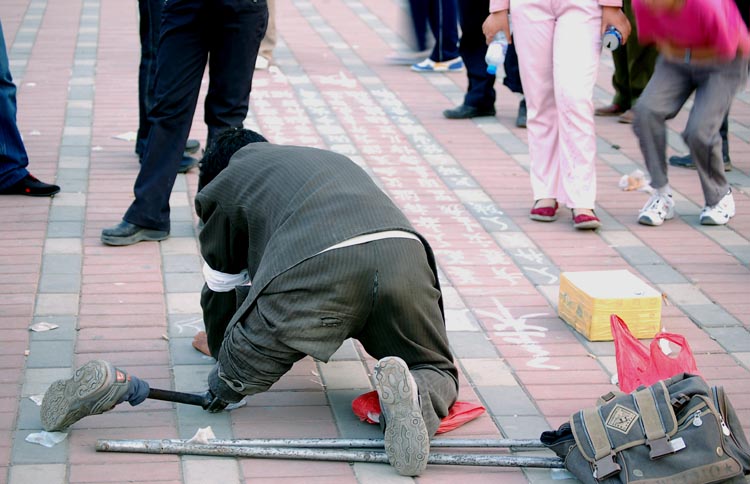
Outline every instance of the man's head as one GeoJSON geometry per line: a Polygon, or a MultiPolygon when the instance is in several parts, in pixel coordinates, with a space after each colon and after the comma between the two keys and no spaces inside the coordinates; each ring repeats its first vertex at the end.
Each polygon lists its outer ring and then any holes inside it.
{"type": "Polygon", "coordinates": [[[261,142],[267,142],[267,139],[258,133],[247,129],[231,129],[224,132],[219,136],[216,139],[206,151],[200,162],[200,167],[198,191],[202,190],[209,183],[225,168],[227,167],[232,156],[240,149],[250,143],[261,142]]]}

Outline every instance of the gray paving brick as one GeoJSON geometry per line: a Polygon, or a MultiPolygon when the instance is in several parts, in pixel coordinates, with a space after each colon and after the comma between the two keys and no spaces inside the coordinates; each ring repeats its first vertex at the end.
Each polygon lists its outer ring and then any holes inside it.
{"type": "Polygon", "coordinates": [[[490,137],[508,154],[528,154],[528,149],[527,145],[513,134],[495,134],[490,137]]]}
{"type": "Polygon", "coordinates": [[[198,272],[194,273],[174,272],[172,273],[165,273],[164,277],[166,289],[168,293],[190,292],[199,292],[203,289],[204,281],[203,274],[198,272]]]}
{"type": "Polygon", "coordinates": [[[81,180],[88,180],[89,176],[87,168],[66,168],[62,170],[59,170],[57,176],[57,180],[62,180],[66,182],[76,181],[81,180]]]}
{"type": "Polygon", "coordinates": [[[188,337],[192,338],[196,333],[205,329],[201,314],[168,314],[169,330],[169,334],[170,338],[188,337]]]}
{"type": "Polygon", "coordinates": [[[704,328],[709,327],[725,327],[730,326],[741,327],[742,323],[720,306],[715,304],[702,304],[698,305],[681,305],[680,307],[695,323],[704,328]]]}
{"type": "Polygon", "coordinates": [[[448,333],[449,341],[453,352],[456,357],[464,359],[477,358],[493,358],[498,356],[496,349],[492,343],[488,340],[486,335],[482,332],[453,331],[448,333]]]}
{"type": "Polygon", "coordinates": [[[193,211],[191,207],[183,206],[185,207],[173,207],[171,211],[170,217],[172,221],[178,221],[191,222],[193,215],[193,211]]]}
{"type": "Polygon", "coordinates": [[[70,377],[72,373],[72,369],[69,364],[64,367],[58,368],[30,368],[25,371],[25,381],[22,390],[22,396],[27,397],[33,395],[40,395],[45,393],[51,383],[59,379],[65,379],[70,377]]]}
{"type": "Polygon", "coordinates": [[[207,378],[209,373],[212,369],[214,365],[197,364],[192,365],[174,365],[173,369],[175,385],[175,390],[185,392],[201,392],[207,389],[207,378]]]}
{"type": "Polygon", "coordinates": [[[83,233],[83,222],[55,222],[53,221],[48,224],[47,231],[47,237],[57,238],[82,237],[83,233]]]}
{"type": "Polygon", "coordinates": [[[60,157],[69,156],[76,156],[89,158],[90,154],[90,148],[83,146],[61,146],[59,151],[60,157]]]}
{"type": "Polygon", "coordinates": [[[63,367],[70,364],[73,360],[74,346],[74,340],[61,340],[51,341],[31,340],[29,347],[29,354],[26,364],[27,368],[56,368],[63,367]]]}
{"type": "Polygon", "coordinates": [[[72,274],[80,274],[82,266],[82,256],[77,254],[47,254],[43,256],[42,265],[42,272],[45,274],[59,274],[63,275],[72,274]]]}
{"type": "Polygon", "coordinates": [[[725,249],[735,257],[742,263],[746,265],[750,263],[750,247],[745,245],[740,246],[724,246],[725,249]]]}
{"type": "Polygon", "coordinates": [[[79,302],[78,299],[78,294],[38,294],[35,309],[35,315],[41,316],[46,315],[77,315],[79,302]]]}
{"type": "Polygon", "coordinates": [[[18,419],[16,423],[16,430],[28,430],[31,432],[39,432],[42,428],[40,417],[40,407],[29,398],[24,396],[19,403],[19,410],[18,419]]]}
{"type": "Polygon", "coordinates": [[[664,259],[657,254],[654,250],[649,247],[619,247],[618,251],[630,264],[635,265],[664,264],[664,259]]]}
{"type": "Polygon", "coordinates": [[[501,430],[503,435],[507,438],[514,439],[538,439],[543,431],[551,430],[548,422],[540,415],[497,415],[492,418],[501,430]]]}
{"type": "Polygon", "coordinates": [[[342,390],[330,390],[326,392],[340,435],[344,438],[382,438],[383,435],[379,425],[365,423],[360,421],[358,417],[353,413],[351,406],[353,400],[366,391],[359,389],[342,390]]]}
{"type": "Polygon", "coordinates": [[[197,232],[196,232],[192,222],[192,220],[188,221],[175,221],[173,220],[171,224],[170,236],[175,237],[195,237],[197,232]]]}
{"type": "Polygon", "coordinates": [[[162,261],[165,274],[166,273],[190,273],[201,274],[202,262],[200,256],[192,255],[179,254],[177,255],[167,255],[163,256],[162,261]]]}
{"type": "Polygon", "coordinates": [[[535,416],[539,413],[533,403],[526,394],[521,387],[503,386],[488,386],[477,388],[478,392],[482,398],[489,414],[495,417],[504,416],[535,416]]]}
{"type": "MultiPolygon", "coordinates": [[[[94,96],[94,91],[93,86],[69,86],[68,99],[71,100],[92,100],[94,96]]],[[[83,58],[95,58],[96,54],[96,49],[84,49],[91,53],[86,56],[81,57],[83,58]]],[[[81,147],[85,145],[81,144],[73,143],[75,144],[66,144],[63,146],[74,146],[81,147]]],[[[80,50],[76,49],[76,55],[78,58],[80,50]]]]}
{"type": "Polygon", "coordinates": [[[359,360],[360,357],[352,339],[346,339],[343,343],[330,358],[330,361],[338,361],[359,360]]]}
{"type": "Polygon", "coordinates": [[[77,332],[76,327],[78,319],[74,316],[55,316],[34,317],[32,324],[41,322],[45,322],[58,325],[58,327],[52,330],[41,332],[30,332],[30,341],[47,341],[70,340],[75,339],[77,332]]]}
{"type": "Polygon", "coordinates": [[[192,337],[173,338],[175,337],[169,339],[169,346],[173,365],[209,365],[211,368],[215,362],[213,358],[203,354],[192,347],[192,337]]]}
{"type": "Polygon", "coordinates": [[[745,327],[732,327],[716,328],[710,327],[704,329],[706,332],[729,352],[745,352],[750,351],[750,333],[745,327]]]}
{"type": "MultiPolygon", "coordinates": [[[[49,220],[54,221],[83,221],[85,217],[85,211],[84,207],[60,206],[54,206],[50,208],[49,216],[49,220]]],[[[66,183],[58,178],[55,183],[62,184],[66,183]]]]}
{"type": "Polygon", "coordinates": [[[11,453],[11,460],[12,464],[51,464],[66,463],[68,455],[69,437],[53,447],[49,448],[34,443],[26,442],[25,439],[28,435],[38,431],[24,430],[14,431],[14,438],[11,453]]]}
{"type": "Polygon", "coordinates": [[[634,268],[638,270],[643,277],[653,284],[684,284],[689,282],[685,277],[671,266],[667,264],[647,264],[645,265],[633,264],[634,268]]]}
{"type": "Polygon", "coordinates": [[[413,483],[415,480],[409,477],[401,476],[394,472],[393,468],[387,465],[372,463],[355,463],[353,466],[358,484],[406,484],[413,483]]]}
{"type": "Polygon", "coordinates": [[[669,300],[672,304],[681,305],[689,305],[710,304],[710,300],[695,286],[685,283],[687,284],[659,284],[657,289],[661,289],[662,292],[666,293],[669,300]]]}
{"type": "Polygon", "coordinates": [[[210,426],[217,438],[224,439],[235,438],[232,431],[230,412],[210,413],[197,406],[181,404],[175,404],[175,406],[178,422],[178,430],[180,438],[190,438],[194,436],[198,429],[210,426]]]}
{"type": "Polygon", "coordinates": [[[366,370],[361,361],[334,361],[326,364],[322,363],[318,364],[318,370],[322,381],[326,388],[335,390],[348,389],[352,388],[357,389],[369,390],[372,386],[366,370]]]}
{"type": "Polygon", "coordinates": [[[63,464],[29,464],[27,465],[13,465],[10,469],[10,478],[8,482],[12,484],[56,483],[61,483],[66,482],[67,465],[63,464]]]}
{"type": "Polygon", "coordinates": [[[62,293],[77,292],[81,282],[81,274],[48,274],[44,272],[41,275],[39,286],[39,292],[44,293],[62,293]]]}
{"type": "Polygon", "coordinates": [[[218,457],[213,458],[191,459],[182,461],[183,477],[183,484],[222,484],[232,482],[241,482],[241,475],[237,460],[218,457]]]}

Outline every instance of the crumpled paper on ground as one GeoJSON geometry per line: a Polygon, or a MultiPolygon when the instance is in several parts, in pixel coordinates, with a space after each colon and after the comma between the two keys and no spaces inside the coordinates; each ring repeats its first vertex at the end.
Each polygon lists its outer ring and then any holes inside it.
{"type": "Polygon", "coordinates": [[[191,444],[208,444],[210,439],[211,440],[216,438],[211,426],[203,428],[199,428],[194,436],[189,439],[186,443],[191,444]]]}
{"type": "Polygon", "coordinates": [[[64,440],[68,434],[64,432],[54,432],[40,431],[42,432],[29,434],[25,439],[28,442],[38,444],[50,448],[58,444],[64,440]]]}
{"type": "Polygon", "coordinates": [[[638,191],[651,192],[650,181],[643,171],[639,169],[637,169],[627,175],[623,175],[618,183],[619,188],[625,191],[638,191]]]}
{"type": "Polygon", "coordinates": [[[46,322],[40,322],[30,326],[30,330],[36,332],[42,332],[52,330],[58,328],[59,326],[55,324],[46,322]]]}

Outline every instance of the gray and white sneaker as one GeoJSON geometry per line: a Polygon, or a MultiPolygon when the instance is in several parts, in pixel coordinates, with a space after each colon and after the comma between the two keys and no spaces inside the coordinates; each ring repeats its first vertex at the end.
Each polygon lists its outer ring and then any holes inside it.
{"type": "Polygon", "coordinates": [[[703,225],[725,225],[736,212],[735,204],[731,190],[719,202],[719,203],[713,206],[705,206],[700,215],[700,223],[703,225]]]}
{"type": "Polygon", "coordinates": [[[386,357],[379,360],[374,370],[375,384],[381,407],[381,413],[385,423],[385,450],[390,463],[402,476],[417,476],[425,470],[429,456],[430,440],[420,407],[417,385],[406,364],[400,357],[386,357]]]}
{"type": "Polygon", "coordinates": [[[664,221],[674,218],[674,208],[675,204],[671,195],[654,192],[639,213],[638,222],[643,225],[656,226],[662,225],[664,221]]]}
{"type": "Polygon", "coordinates": [[[129,381],[127,373],[114,367],[111,363],[101,360],[92,360],[77,369],[72,377],[66,380],[57,380],[46,390],[41,406],[40,415],[43,428],[47,431],[62,431],[85,416],[101,414],[113,408],[128,391],[129,381]]]}

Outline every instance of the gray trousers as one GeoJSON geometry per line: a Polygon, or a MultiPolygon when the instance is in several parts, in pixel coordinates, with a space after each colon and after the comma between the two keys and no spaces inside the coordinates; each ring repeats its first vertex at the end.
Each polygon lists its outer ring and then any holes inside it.
{"type": "Polygon", "coordinates": [[[707,206],[714,206],[730,191],[724,172],[719,129],[736,93],[745,85],[748,73],[748,61],[739,58],[725,64],[703,65],[689,64],[669,61],[660,56],[656,64],[654,73],[634,108],[635,116],[633,128],[639,140],[641,150],[652,181],[651,185],[655,190],[668,184],[666,154],[666,121],[675,117],[691,94],[695,92],[694,103],[682,136],[689,148],[696,166],[707,206]]]}
{"type": "Polygon", "coordinates": [[[406,362],[417,384],[423,414],[428,432],[433,435],[457,398],[458,374],[449,348],[443,315],[439,303],[441,296],[423,246],[418,240],[390,238],[324,252],[301,263],[273,280],[259,296],[247,316],[227,332],[219,354],[219,361],[226,376],[243,384],[243,393],[250,395],[266,390],[290,369],[295,362],[307,355],[325,362],[347,338],[356,338],[372,357],[398,356],[406,362]]]}

